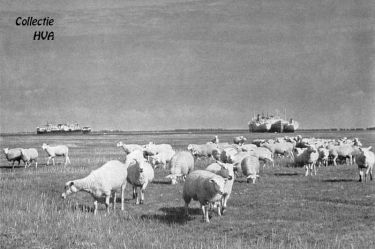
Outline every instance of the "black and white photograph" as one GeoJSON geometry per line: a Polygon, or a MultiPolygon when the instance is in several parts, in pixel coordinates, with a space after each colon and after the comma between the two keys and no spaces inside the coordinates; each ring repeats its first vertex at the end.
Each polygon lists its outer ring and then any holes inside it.
{"type": "Polygon", "coordinates": [[[1,0],[0,5],[0,222],[0,248],[69,249],[123,248],[250,249],[351,249],[375,248],[375,182],[373,176],[375,161],[375,2],[370,0],[76,0],[1,0]]]}

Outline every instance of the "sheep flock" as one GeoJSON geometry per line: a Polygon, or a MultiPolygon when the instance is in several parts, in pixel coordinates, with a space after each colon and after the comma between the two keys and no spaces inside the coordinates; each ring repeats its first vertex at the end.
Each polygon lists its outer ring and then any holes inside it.
{"type": "MultiPolygon", "coordinates": [[[[164,176],[166,181],[172,184],[179,182],[183,187],[181,199],[185,202],[185,216],[189,215],[189,203],[193,200],[198,201],[201,207],[204,222],[209,222],[209,212],[216,210],[218,216],[223,215],[228,207],[227,203],[232,191],[232,186],[237,183],[234,179],[244,177],[247,183],[255,184],[257,179],[262,177],[262,167],[276,167],[275,158],[287,158],[288,166],[293,167],[304,167],[306,176],[312,177],[318,173],[320,167],[337,166],[344,163],[349,165],[356,164],[358,168],[359,181],[372,180],[375,161],[375,155],[371,147],[364,147],[358,138],[347,138],[331,139],[296,136],[286,136],[269,139],[257,139],[250,141],[243,136],[235,137],[230,142],[223,142],[217,135],[203,144],[190,144],[184,149],[177,150],[169,144],[157,144],[150,142],[144,145],[132,144],[126,144],[120,141],[112,146],[115,151],[117,146],[123,150],[124,161],[111,160],[102,165],[83,178],[71,180],[65,183],[65,190],[61,195],[64,199],[71,194],[81,191],[89,193],[94,199],[94,214],[97,213],[98,202],[104,203],[108,213],[111,197],[113,201],[113,210],[115,210],[116,192],[121,191],[121,210],[124,210],[124,191],[127,185],[131,185],[133,189],[133,196],[136,206],[147,202],[146,187],[152,188],[155,171],[162,170],[169,173],[164,176]],[[195,167],[199,161],[200,167],[195,167]],[[202,162],[206,163],[202,169],[202,162]]],[[[47,156],[46,166],[51,167],[55,166],[55,157],[65,157],[64,167],[71,163],[69,157],[69,149],[67,145],[58,145],[52,146],[44,143],[41,147],[45,153],[38,153],[37,148],[4,148],[3,150],[6,158],[13,168],[17,160],[19,166],[23,160],[26,169],[34,162],[37,169],[39,155],[43,154],[47,156]],[[52,158],[53,166],[47,166],[52,158]]]]}

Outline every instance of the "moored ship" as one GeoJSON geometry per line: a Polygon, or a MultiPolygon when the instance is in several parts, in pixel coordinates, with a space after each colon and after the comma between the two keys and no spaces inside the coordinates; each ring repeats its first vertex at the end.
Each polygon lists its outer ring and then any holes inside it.
{"type": "Polygon", "coordinates": [[[258,114],[257,117],[253,116],[252,120],[248,123],[249,128],[249,132],[293,132],[298,129],[299,125],[299,123],[291,118],[290,119],[289,121],[288,121],[277,116],[269,115],[266,116],[258,114]]]}
{"type": "Polygon", "coordinates": [[[73,134],[80,133],[87,133],[91,132],[91,128],[88,126],[82,127],[76,122],[70,123],[66,123],[54,124],[47,122],[47,124],[42,126],[38,126],[36,130],[37,130],[37,134],[70,134],[75,133],[73,134]]]}

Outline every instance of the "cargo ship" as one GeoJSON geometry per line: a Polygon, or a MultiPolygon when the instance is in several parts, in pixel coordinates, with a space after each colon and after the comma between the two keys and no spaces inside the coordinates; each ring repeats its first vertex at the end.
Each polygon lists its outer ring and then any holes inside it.
{"type": "Polygon", "coordinates": [[[87,126],[81,127],[77,122],[69,123],[54,124],[47,122],[47,124],[42,126],[38,126],[36,130],[38,135],[39,134],[74,134],[81,133],[85,134],[91,132],[91,127],[87,126]]]}
{"type": "Polygon", "coordinates": [[[288,121],[277,116],[269,115],[265,116],[264,114],[260,115],[261,114],[257,114],[257,116],[253,116],[252,120],[248,122],[249,130],[249,132],[281,132],[279,133],[286,132],[293,132],[299,128],[299,123],[291,118],[288,121]]]}

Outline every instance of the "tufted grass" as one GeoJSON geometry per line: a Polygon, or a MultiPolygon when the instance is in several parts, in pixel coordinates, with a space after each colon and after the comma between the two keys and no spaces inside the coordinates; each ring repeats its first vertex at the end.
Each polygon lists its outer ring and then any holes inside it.
{"type": "MultiPolygon", "coordinates": [[[[62,136],[54,137],[32,136],[1,136],[1,147],[37,147],[40,154],[39,169],[18,167],[13,171],[9,168],[3,154],[0,158],[0,248],[271,248],[299,248],[375,248],[374,236],[375,226],[375,182],[359,183],[355,165],[343,165],[318,169],[318,175],[313,177],[304,177],[304,169],[289,167],[289,159],[278,159],[275,168],[269,166],[262,168],[260,180],[255,184],[247,184],[244,177],[236,178],[227,213],[222,218],[213,213],[210,224],[203,223],[198,202],[190,203],[190,218],[183,217],[182,184],[173,186],[163,177],[168,174],[167,170],[157,169],[155,181],[147,188],[144,205],[137,206],[131,198],[131,187],[127,187],[126,194],[125,211],[121,212],[119,200],[115,211],[107,215],[104,205],[99,205],[98,215],[94,216],[92,212],[93,204],[92,197],[82,192],[69,197],[65,201],[60,198],[65,181],[83,177],[109,159],[124,159],[122,150],[114,146],[119,141],[143,144],[151,140],[157,143],[171,143],[174,148],[181,150],[191,143],[202,143],[209,140],[214,135],[206,134],[160,135],[151,136],[62,136]],[[58,159],[59,164],[47,167],[45,154],[40,147],[44,141],[69,144],[72,164],[64,168],[62,159],[58,159]]],[[[375,145],[375,134],[359,132],[357,136],[367,145],[375,145]]],[[[220,140],[230,142],[231,138],[238,134],[219,134],[220,140]]],[[[349,136],[353,134],[327,133],[320,137],[349,136]]],[[[206,160],[196,161],[196,168],[202,168],[210,162],[206,160]]],[[[270,134],[244,134],[249,138],[271,136],[270,134]]]]}

